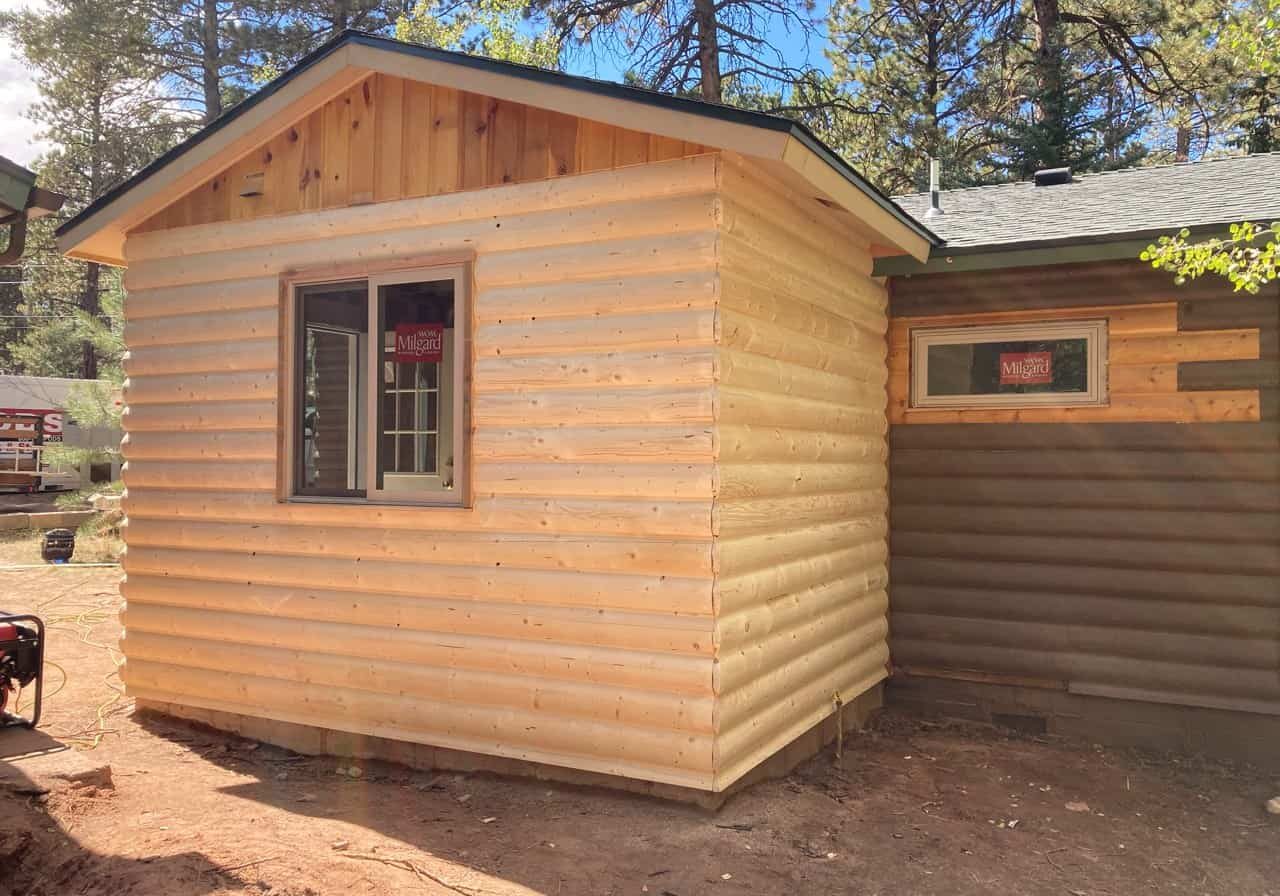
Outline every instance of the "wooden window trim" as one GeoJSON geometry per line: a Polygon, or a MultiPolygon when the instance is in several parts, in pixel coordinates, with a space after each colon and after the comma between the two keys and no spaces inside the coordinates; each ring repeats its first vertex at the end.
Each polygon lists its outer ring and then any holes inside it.
{"type": "Polygon", "coordinates": [[[279,279],[277,397],[277,467],[276,498],[279,503],[369,506],[404,506],[451,511],[473,508],[473,443],[472,420],[475,314],[474,251],[408,256],[369,263],[343,262],[281,272],[279,279]],[[294,467],[298,449],[294,423],[296,410],[297,314],[296,289],[301,286],[352,280],[373,280],[382,276],[420,271],[429,278],[432,271],[449,271],[462,292],[456,299],[455,321],[461,321],[460,380],[461,404],[457,412],[455,431],[462,444],[455,457],[455,491],[446,502],[435,497],[408,498],[379,495],[372,497],[295,495],[294,490],[294,467]]]}
{"type": "Polygon", "coordinates": [[[1108,325],[1105,319],[1086,320],[1023,322],[960,326],[921,327],[910,330],[910,409],[979,409],[1056,408],[1060,407],[1105,406],[1109,403],[1106,372],[1108,364],[1108,325]],[[1003,395],[967,395],[931,396],[927,394],[928,374],[928,348],[933,345],[1004,341],[1045,341],[1063,339],[1086,339],[1088,391],[1083,393],[1018,393],[1003,395]]]}

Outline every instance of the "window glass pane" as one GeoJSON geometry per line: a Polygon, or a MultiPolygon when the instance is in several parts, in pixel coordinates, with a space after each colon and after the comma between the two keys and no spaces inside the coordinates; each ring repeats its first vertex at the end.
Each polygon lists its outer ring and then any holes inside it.
{"type": "Polygon", "coordinates": [[[392,376],[383,376],[380,427],[384,446],[377,473],[378,487],[390,493],[445,491],[453,488],[451,450],[442,455],[445,446],[451,446],[453,419],[455,304],[453,279],[384,285],[378,288],[380,339],[384,366],[394,369],[392,376]]]}
{"type": "Polygon", "coordinates": [[[424,422],[424,428],[429,431],[434,432],[438,431],[438,394],[434,392],[420,392],[419,397],[419,405],[418,410],[419,420],[424,422]]]}
{"type": "Polygon", "coordinates": [[[421,472],[415,468],[415,436],[410,432],[409,434],[401,434],[397,436],[397,454],[395,466],[390,469],[391,472],[408,473],[421,472]]]}
{"type": "Polygon", "coordinates": [[[297,347],[299,367],[296,431],[298,454],[296,487],[301,494],[337,495],[359,493],[362,485],[363,449],[365,434],[363,353],[367,350],[367,285],[360,282],[300,287],[297,292],[299,325],[297,347]]]}
{"type": "Polygon", "coordinates": [[[1084,338],[940,344],[928,344],[927,391],[928,396],[998,395],[1055,393],[1080,394],[1088,393],[1088,340],[1084,338]]]}
{"type": "Polygon", "coordinates": [[[393,428],[399,431],[411,431],[417,428],[417,416],[415,410],[416,399],[414,390],[406,390],[398,393],[398,411],[393,428]]]}
{"type": "Polygon", "coordinates": [[[424,471],[434,471],[438,455],[438,447],[437,436],[428,434],[420,436],[418,444],[419,448],[418,462],[424,471]]]}

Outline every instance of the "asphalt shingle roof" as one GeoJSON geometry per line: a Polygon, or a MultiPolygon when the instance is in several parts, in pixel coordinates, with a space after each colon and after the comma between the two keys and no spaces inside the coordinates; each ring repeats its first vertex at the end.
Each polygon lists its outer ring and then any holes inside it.
{"type": "Polygon", "coordinates": [[[930,205],[928,193],[894,197],[897,204],[944,239],[948,249],[1002,248],[1068,240],[1086,242],[1175,231],[1182,227],[1223,225],[1242,220],[1269,222],[1280,220],[1280,156],[1280,152],[1073,176],[1072,183],[1039,187],[1027,182],[941,191],[942,216],[925,217],[930,205]]]}

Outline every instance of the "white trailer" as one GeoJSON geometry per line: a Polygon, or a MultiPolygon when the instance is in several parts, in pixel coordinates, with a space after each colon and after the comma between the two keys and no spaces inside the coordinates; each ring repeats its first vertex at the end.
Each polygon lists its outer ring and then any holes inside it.
{"type": "Polygon", "coordinates": [[[121,433],[115,428],[81,426],[69,417],[66,409],[68,397],[74,388],[86,381],[64,378],[0,375],[0,491],[57,490],[73,490],[87,485],[95,478],[118,478],[120,461],[118,451],[121,433]],[[102,469],[96,477],[93,469],[62,468],[45,456],[49,447],[63,444],[80,448],[104,448],[112,452],[109,472],[102,469]]]}

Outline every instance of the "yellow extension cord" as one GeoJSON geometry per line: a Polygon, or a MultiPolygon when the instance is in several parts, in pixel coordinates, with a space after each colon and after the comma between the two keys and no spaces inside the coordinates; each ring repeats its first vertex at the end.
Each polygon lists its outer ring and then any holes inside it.
{"type": "MultiPolygon", "coordinates": [[[[49,609],[62,602],[86,583],[82,580],[37,604],[33,612],[42,618],[48,632],[74,626],[79,640],[90,647],[106,651],[112,660],[113,669],[103,677],[103,682],[114,694],[95,709],[94,721],[79,730],[70,732],[49,732],[61,740],[87,750],[96,748],[105,736],[115,730],[107,727],[107,718],[126,707],[116,706],[125,696],[123,687],[119,682],[119,669],[123,662],[123,656],[116,647],[90,640],[95,627],[108,621],[118,612],[119,594],[109,594],[87,604],[79,602],[57,608],[60,612],[47,616],[49,609]]],[[[46,700],[62,691],[70,679],[64,667],[45,658],[45,665],[58,670],[62,678],[55,689],[43,695],[46,700]]],[[[14,703],[15,712],[19,711],[23,694],[20,689],[14,703]]]]}

